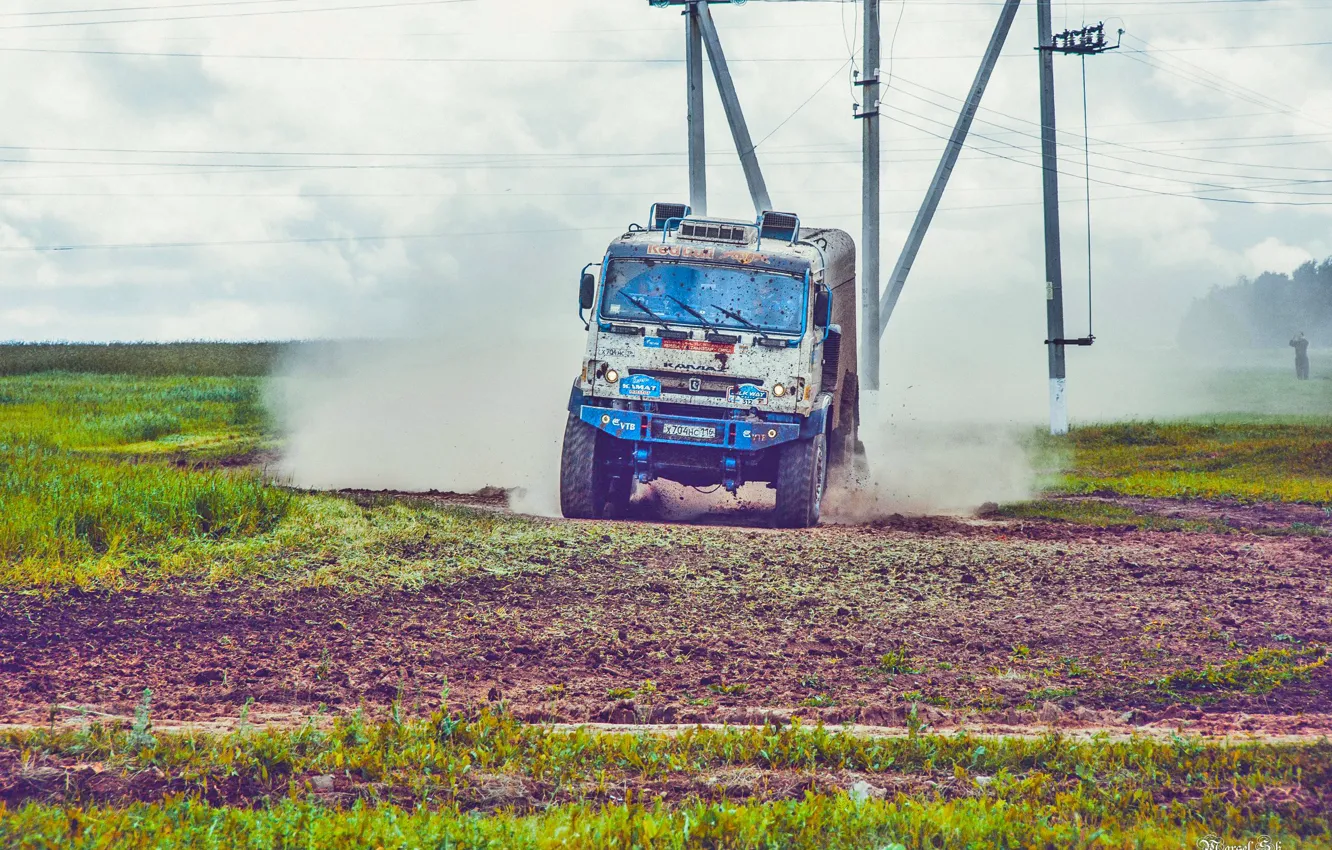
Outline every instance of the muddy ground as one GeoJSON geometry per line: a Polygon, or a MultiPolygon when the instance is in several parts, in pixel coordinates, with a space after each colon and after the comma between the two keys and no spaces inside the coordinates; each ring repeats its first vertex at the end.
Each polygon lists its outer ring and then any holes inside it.
{"type": "Polygon", "coordinates": [[[871,524],[786,532],[757,527],[695,527],[689,543],[673,541],[674,525],[659,525],[663,542],[626,563],[569,555],[568,566],[466,578],[416,592],[256,591],[244,588],[64,595],[0,594],[0,723],[42,723],[86,710],[130,717],[145,688],[153,690],[153,717],[163,722],[235,717],[249,701],[251,718],[279,718],[387,707],[395,699],[410,711],[499,703],[531,721],[632,723],[751,722],[792,717],[901,727],[912,705],[934,726],[1047,724],[1105,728],[1180,726],[1205,731],[1304,735],[1332,731],[1332,669],[1316,647],[1332,641],[1332,538],[1283,532],[1319,517],[1218,505],[1135,502],[1133,510],[1240,512],[1251,531],[1222,534],[1095,529],[1056,522],[897,518],[871,524]],[[1200,685],[1187,674],[1218,669],[1261,650],[1293,653],[1255,678],[1200,685]]]}

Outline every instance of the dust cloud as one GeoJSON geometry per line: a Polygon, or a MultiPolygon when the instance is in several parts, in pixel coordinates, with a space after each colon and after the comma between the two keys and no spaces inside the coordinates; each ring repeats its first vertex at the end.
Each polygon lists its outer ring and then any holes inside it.
{"type": "MultiPolygon", "coordinates": [[[[479,323],[392,341],[324,343],[297,346],[272,386],[270,402],[287,441],[281,469],[291,483],[304,488],[474,492],[487,487],[510,489],[515,510],[542,515],[558,514],[558,467],[568,394],[579,361],[584,333],[567,311],[568,287],[550,286],[530,312],[560,319],[527,321],[521,328],[479,323]]],[[[1043,470],[1033,467],[1031,440],[1048,422],[1048,390],[1041,301],[997,294],[990,300],[972,294],[963,310],[952,301],[918,303],[895,316],[883,343],[882,390],[862,398],[862,437],[869,454],[870,477],[855,492],[830,491],[824,517],[830,522],[862,522],[894,514],[969,514],[986,502],[1010,502],[1032,497],[1043,470]]],[[[1306,413],[1292,392],[1332,395],[1317,357],[1312,381],[1288,388],[1280,379],[1287,365],[1281,352],[1245,352],[1225,358],[1187,351],[1111,324],[1094,347],[1068,349],[1068,395],[1073,425],[1112,420],[1174,418],[1231,412],[1306,413]]],[[[738,497],[661,483],[640,490],[633,516],[644,519],[762,524],[774,495],[764,484],[746,485],[738,497]]],[[[466,315],[484,315],[495,305],[480,296],[466,315]]]]}
{"type": "Polygon", "coordinates": [[[540,515],[558,514],[558,465],[569,391],[578,354],[563,337],[510,339],[488,335],[483,342],[471,335],[467,338],[328,343],[297,347],[273,384],[269,400],[287,440],[280,471],[295,486],[317,489],[347,488],[420,492],[434,490],[470,493],[490,486],[509,490],[513,509],[540,515]],[[549,356],[532,356],[545,349],[549,356]]]}

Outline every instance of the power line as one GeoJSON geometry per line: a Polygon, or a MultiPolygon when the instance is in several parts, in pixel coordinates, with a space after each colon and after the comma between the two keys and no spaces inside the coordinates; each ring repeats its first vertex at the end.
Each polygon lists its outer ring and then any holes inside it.
{"type": "Polygon", "coordinates": [[[332,7],[321,7],[305,9],[282,9],[263,11],[239,12],[232,14],[213,14],[167,17],[107,19],[92,21],[63,21],[43,23],[0,25],[0,30],[11,30],[116,24],[126,24],[183,21],[213,19],[246,18],[250,17],[393,8],[443,5],[468,2],[476,2],[476,0],[390,0],[386,2],[332,7]]]}
{"type": "Polygon", "coordinates": [[[33,17],[59,15],[92,14],[132,11],[173,11],[179,9],[207,7],[224,7],[258,5],[268,5],[279,3],[303,2],[301,0],[210,0],[210,2],[198,2],[182,4],[108,7],[85,9],[46,9],[35,11],[9,12],[0,12],[0,18],[9,17],[33,17]]]}

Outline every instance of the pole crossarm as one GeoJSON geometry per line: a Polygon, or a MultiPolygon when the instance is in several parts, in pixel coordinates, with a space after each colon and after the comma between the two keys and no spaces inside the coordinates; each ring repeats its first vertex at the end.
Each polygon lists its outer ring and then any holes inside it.
{"type": "Polygon", "coordinates": [[[1002,49],[1006,41],[1020,4],[1020,0],[1006,0],[993,33],[962,110],[959,115],[931,184],[880,301],[878,337],[882,338],[916,258],[926,233],[938,208],[1002,49]]]}
{"type": "Polygon", "coordinates": [[[772,210],[772,205],[757,157],[755,146],[749,133],[731,75],[709,7],[710,0],[691,3],[691,11],[695,12],[701,34],[709,59],[753,203],[758,214],[772,210]]]}

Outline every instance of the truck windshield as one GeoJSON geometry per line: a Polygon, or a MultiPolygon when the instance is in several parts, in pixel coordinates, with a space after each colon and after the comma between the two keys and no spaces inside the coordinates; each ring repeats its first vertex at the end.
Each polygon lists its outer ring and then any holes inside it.
{"type": "Polygon", "coordinates": [[[611,260],[600,305],[603,319],[651,322],[795,334],[803,330],[805,287],[802,278],[767,271],[637,260],[611,260]]]}

